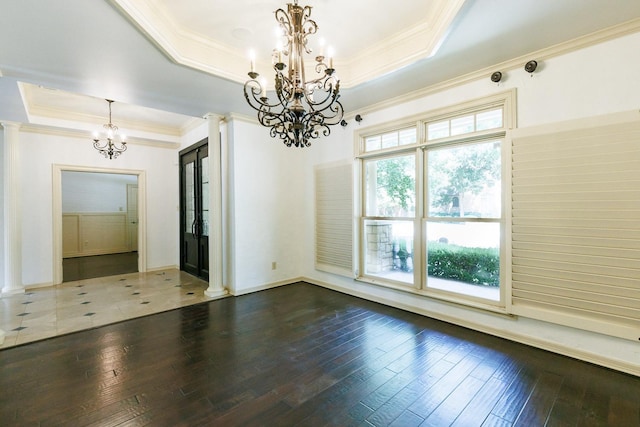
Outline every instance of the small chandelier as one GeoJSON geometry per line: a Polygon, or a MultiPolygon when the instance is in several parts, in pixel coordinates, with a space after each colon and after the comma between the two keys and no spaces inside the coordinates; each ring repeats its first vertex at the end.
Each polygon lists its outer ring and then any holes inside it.
{"type": "Polygon", "coordinates": [[[93,144],[94,148],[100,152],[105,158],[112,159],[116,158],[127,149],[126,140],[126,136],[118,134],[118,127],[112,124],[111,111],[111,104],[115,101],[107,99],[106,100],[109,106],[109,123],[104,125],[106,141],[103,145],[100,144],[99,133],[94,131],[93,138],[94,143],[93,144]],[[120,146],[115,143],[114,138],[119,135],[120,142],[120,146]]]}
{"type": "Polygon", "coordinates": [[[329,126],[339,124],[343,117],[344,111],[339,99],[339,83],[333,67],[333,58],[329,57],[328,66],[322,51],[315,59],[315,71],[319,76],[312,80],[306,80],[303,53],[311,54],[311,49],[307,44],[307,36],[316,33],[318,27],[315,21],[310,18],[311,6],[300,7],[296,0],[294,4],[288,3],[287,13],[282,9],[276,10],[275,15],[284,39],[282,48],[274,49],[272,59],[275,76],[276,101],[271,102],[266,94],[266,82],[257,80],[259,75],[255,70],[255,63],[252,57],[249,79],[244,85],[244,94],[248,104],[258,112],[258,120],[264,126],[270,128],[270,135],[281,139],[286,146],[307,147],[311,145],[310,140],[331,134],[329,126]],[[287,57],[287,65],[282,57],[287,57]]]}

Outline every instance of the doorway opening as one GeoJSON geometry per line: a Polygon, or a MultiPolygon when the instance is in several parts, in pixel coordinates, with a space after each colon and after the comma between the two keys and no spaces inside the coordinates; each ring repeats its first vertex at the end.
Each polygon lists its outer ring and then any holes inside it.
{"type": "Polygon", "coordinates": [[[75,280],[136,272],[146,272],[146,232],[145,228],[146,208],[144,204],[145,182],[145,175],[143,171],[120,170],[62,166],[54,165],[53,178],[54,261],[53,272],[54,284],[75,280]]]}
{"type": "Polygon", "coordinates": [[[137,210],[137,194],[138,184],[136,175],[72,171],[62,171],[62,227],[63,249],[63,282],[136,272],[138,271],[137,232],[138,215],[137,210]]]}

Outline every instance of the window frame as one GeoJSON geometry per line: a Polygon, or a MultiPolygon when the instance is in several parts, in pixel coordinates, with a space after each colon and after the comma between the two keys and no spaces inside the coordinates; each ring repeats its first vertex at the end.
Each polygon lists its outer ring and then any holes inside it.
{"type": "MultiPolygon", "coordinates": [[[[421,225],[422,236],[426,236],[427,223],[432,222],[483,223],[499,223],[500,233],[499,239],[500,245],[500,277],[499,300],[476,297],[466,294],[442,290],[428,285],[428,275],[426,271],[422,271],[423,275],[420,288],[429,294],[436,295],[440,298],[455,302],[471,301],[477,304],[499,307],[505,307],[505,260],[506,256],[505,245],[507,241],[505,237],[505,215],[511,210],[506,210],[505,189],[505,175],[504,159],[507,152],[506,147],[506,132],[502,128],[492,135],[482,135],[475,137],[466,137],[456,141],[439,142],[426,145],[422,148],[423,161],[425,166],[424,172],[424,191],[422,195],[423,213],[421,225]],[[501,163],[501,208],[500,217],[434,217],[429,215],[428,178],[428,171],[427,166],[429,152],[435,150],[451,147],[461,147],[491,141],[500,141],[501,163]]],[[[421,242],[423,250],[423,261],[425,268],[428,261],[428,237],[421,242]]]]}
{"type": "Polygon", "coordinates": [[[357,166],[359,183],[357,187],[360,192],[359,205],[355,207],[355,215],[358,219],[355,239],[358,265],[356,271],[355,280],[421,295],[485,310],[503,313],[509,313],[511,309],[510,297],[511,293],[511,272],[510,223],[511,203],[508,190],[511,184],[510,169],[511,159],[510,148],[510,130],[516,126],[515,89],[498,94],[422,113],[403,119],[366,128],[355,133],[355,162],[357,166]],[[428,216],[427,176],[426,163],[428,150],[449,146],[476,143],[491,140],[501,140],[501,217],[488,219],[476,218],[464,220],[471,222],[498,222],[500,226],[500,297],[498,301],[445,291],[427,286],[426,257],[427,243],[426,230],[427,222],[431,220],[428,216]],[[416,204],[415,217],[403,218],[366,216],[366,175],[365,162],[373,159],[394,157],[400,153],[415,153],[416,204]],[[366,254],[366,242],[365,221],[372,220],[412,220],[414,225],[413,283],[409,284],[367,274],[365,270],[366,254]],[[427,130],[429,124],[477,113],[503,108],[502,127],[429,140],[427,130]],[[365,140],[369,137],[407,128],[416,125],[416,144],[407,145],[366,152],[365,140]]]}
{"type": "Polygon", "coordinates": [[[388,150],[381,150],[373,155],[364,156],[359,159],[360,179],[360,210],[358,229],[361,239],[358,246],[358,268],[356,274],[356,280],[362,279],[368,282],[379,284],[387,283],[394,287],[406,288],[404,287],[416,288],[416,264],[420,265],[417,260],[421,253],[418,249],[416,243],[420,241],[418,237],[420,216],[422,211],[420,200],[418,193],[421,189],[422,178],[420,157],[416,153],[420,150],[413,147],[401,146],[401,149],[396,149],[391,152],[388,150]],[[413,216],[389,216],[367,215],[367,176],[366,162],[374,160],[382,160],[405,156],[410,153],[415,156],[415,207],[413,216]],[[413,283],[409,283],[388,279],[384,279],[374,274],[368,274],[365,268],[367,261],[366,255],[367,241],[367,234],[364,230],[366,221],[390,221],[413,222],[413,283]]]}

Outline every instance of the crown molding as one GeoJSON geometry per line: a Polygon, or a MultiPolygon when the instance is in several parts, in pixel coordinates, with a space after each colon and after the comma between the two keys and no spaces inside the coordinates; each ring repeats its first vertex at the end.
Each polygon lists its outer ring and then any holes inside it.
{"type": "Polygon", "coordinates": [[[507,60],[433,85],[368,106],[359,110],[358,114],[368,114],[421,98],[466,84],[489,76],[497,69],[505,71],[522,67],[524,63],[533,58],[540,62],[546,60],[628,35],[640,32],[640,18],[627,22],[558,44],[507,60]]]}
{"type": "Polygon", "coordinates": [[[186,66],[239,83],[244,83],[246,70],[248,61],[244,52],[240,53],[228,47],[204,38],[175,25],[164,11],[156,5],[152,5],[148,0],[108,0],[115,6],[167,56],[176,63],[186,66]],[[213,64],[223,64],[219,66],[213,64]]]}
{"type": "Polygon", "coordinates": [[[465,0],[440,0],[433,3],[429,16],[421,23],[361,51],[359,55],[347,62],[339,62],[341,79],[341,85],[347,88],[361,84],[402,68],[422,59],[426,59],[436,54],[447,35],[450,25],[462,6],[465,0]]]}
{"type": "MultiPolygon", "coordinates": [[[[42,102],[38,103],[33,91],[41,90],[30,84],[17,82],[29,123],[36,125],[74,129],[80,129],[92,132],[99,129],[107,120],[107,114],[99,115],[87,113],[82,106],[83,102],[90,103],[96,101],[90,98],[74,95],[76,104],[74,108],[52,106],[42,102]]],[[[150,122],[140,118],[128,119],[126,114],[114,121],[123,133],[142,140],[152,140],[172,142],[177,142],[182,135],[205,122],[203,118],[184,116],[184,120],[173,125],[163,125],[156,122],[150,122]]],[[[63,101],[62,105],[69,104],[63,101]]],[[[52,92],[57,93],[57,89],[52,92]]]]}
{"type": "Polygon", "coordinates": [[[238,113],[231,113],[225,116],[225,121],[229,122],[238,121],[244,122],[252,124],[259,124],[259,123],[256,117],[252,116],[250,116],[238,113]]]}
{"type": "MultiPolygon", "coordinates": [[[[108,117],[89,114],[81,112],[42,106],[26,106],[30,120],[36,122],[38,118],[56,119],[60,120],[85,123],[101,129],[102,124],[107,123],[108,117]]],[[[182,128],[166,126],[151,125],[147,122],[138,121],[119,118],[117,120],[113,120],[115,125],[122,129],[129,129],[149,133],[153,133],[170,137],[179,137],[182,133],[182,128]]]]}
{"type": "Polygon", "coordinates": [[[194,118],[192,118],[180,128],[180,136],[182,136],[194,130],[203,125],[206,121],[207,117],[206,116],[202,118],[192,117],[194,118]]]}
{"type": "MultiPolygon", "coordinates": [[[[177,24],[166,10],[148,0],[108,0],[113,4],[167,56],[176,63],[242,84],[246,81],[247,62],[246,53],[221,43],[208,39],[177,24]]],[[[432,0],[430,10],[423,22],[361,51],[358,55],[348,60],[336,60],[336,68],[340,68],[341,84],[342,88],[348,88],[382,76],[414,62],[434,55],[444,39],[452,22],[466,0],[432,0]]],[[[271,62],[258,60],[257,69],[271,69],[271,62]]],[[[311,74],[315,72],[314,64],[307,63],[307,73],[311,74]]]]}
{"type": "MultiPolygon", "coordinates": [[[[62,128],[38,124],[24,123],[20,127],[20,132],[34,133],[55,136],[74,138],[86,138],[88,142],[92,140],[91,133],[83,130],[62,128]]],[[[127,145],[136,145],[167,149],[176,149],[180,148],[180,144],[176,142],[168,142],[150,139],[133,137],[126,140],[127,145]]]]}

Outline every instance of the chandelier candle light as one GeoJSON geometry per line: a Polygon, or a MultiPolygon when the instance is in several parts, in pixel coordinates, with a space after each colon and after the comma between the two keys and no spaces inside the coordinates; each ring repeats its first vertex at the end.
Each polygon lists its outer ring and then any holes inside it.
{"type": "Polygon", "coordinates": [[[94,145],[93,143],[94,148],[100,152],[105,158],[112,159],[116,158],[127,149],[126,140],[126,136],[118,134],[118,127],[112,124],[111,105],[114,101],[112,100],[106,99],[109,106],[109,123],[103,125],[106,135],[106,142],[102,145],[100,144],[99,133],[94,131],[93,137],[94,145]],[[114,138],[119,135],[120,142],[120,146],[115,143],[114,138]]]}
{"type": "Polygon", "coordinates": [[[258,120],[264,127],[269,127],[271,137],[282,139],[286,146],[307,147],[311,145],[310,140],[331,134],[329,126],[339,124],[343,118],[344,110],[339,100],[339,80],[336,76],[331,55],[327,66],[322,48],[316,58],[315,71],[319,76],[312,80],[306,81],[303,53],[309,54],[313,51],[307,44],[307,36],[317,33],[318,25],[310,18],[311,6],[298,6],[298,0],[294,4],[288,3],[286,12],[282,9],[276,10],[275,16],[281,30],[283,39],[282,47],[274,49],[272,59],[275,76],[275,84],[276,100],[272,103],[266,95],[266,81],[262,79],[258,80],[259,75],[255,70],[255,59],[252,54],[249,79],[244,85],[244,94],[248,104],[258,112],[258,120]]]}

